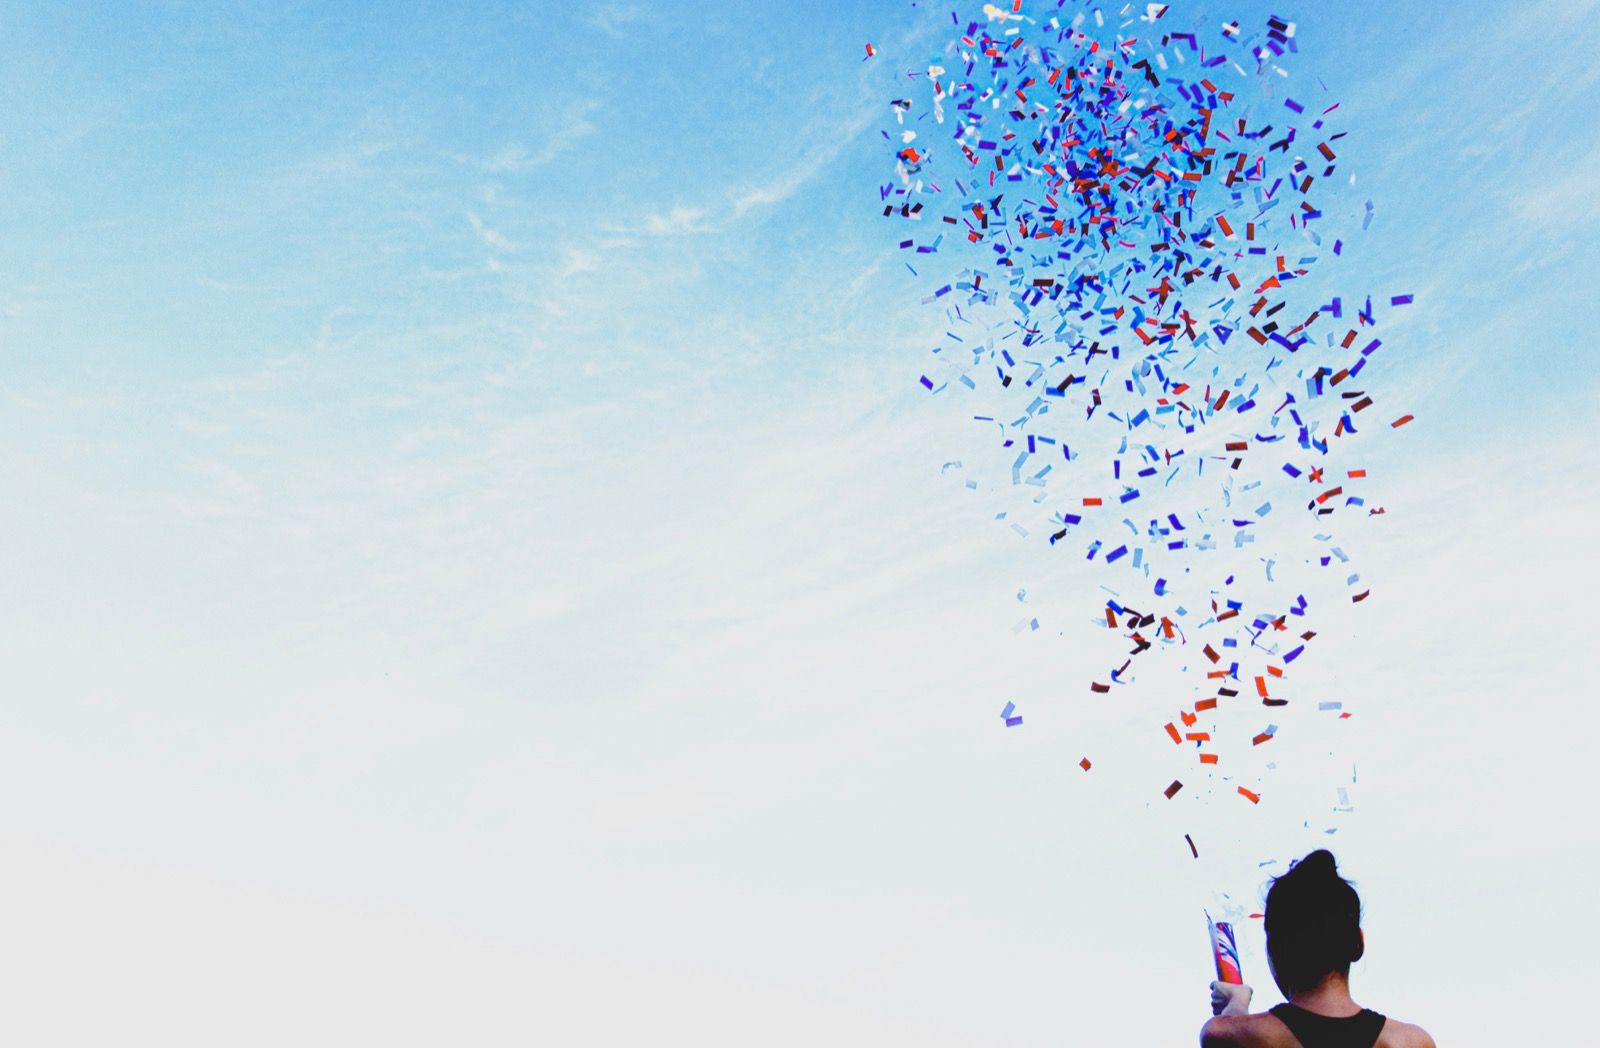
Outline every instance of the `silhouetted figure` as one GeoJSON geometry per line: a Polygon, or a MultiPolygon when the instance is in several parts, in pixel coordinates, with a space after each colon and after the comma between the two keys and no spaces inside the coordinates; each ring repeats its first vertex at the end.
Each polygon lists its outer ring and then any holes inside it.
{"type": "Polygon", "coordinates": [[[1247,985],[1211,983],[1213,1015],[1201,1031],[1202,1048],[1435,1048],[1434,1041],[1422,1028],[1381,1015],[1356,1003],[1349,992],[1349,966],[1364,954],[1360,900],[1353,886],[1338,874],[1335,858],[1328,850],[1316,850],[1292,866],[1288,872],[1274,880],[1266,898],[1265,920],[1268,960],[1275,980],[1288,1002],[1263,1013],[1249,1014],[1248,1007],[1252,991],[1247,985]]]}

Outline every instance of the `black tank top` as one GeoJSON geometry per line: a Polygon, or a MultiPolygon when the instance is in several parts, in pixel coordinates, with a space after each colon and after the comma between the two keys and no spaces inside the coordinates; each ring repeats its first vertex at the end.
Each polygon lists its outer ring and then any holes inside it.
{"type": "Polygon", "coordinates": [[[1351,1017],[1329,1017],[1316,1014],[1285,1002],[1272,1008],[1270,1012],[1286,1025],[1304,1048],[1373,1048],[1385,1024],[1386,1017],[1367,1008],[1351,1017]]]}

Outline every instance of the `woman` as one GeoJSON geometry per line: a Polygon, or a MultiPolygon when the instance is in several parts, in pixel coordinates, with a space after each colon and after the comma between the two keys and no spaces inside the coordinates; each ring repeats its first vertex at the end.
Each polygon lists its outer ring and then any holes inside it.
{"type": "Polygon", "coordinates": [[[1422,1029],[1363,1008],[1351,998],[1348,982],[1349,966],[1364,954],[1364,939],[1360,926],[1360,900],[1353,886],[1338,874],[1334,856],[1325,849],[1308,855],[1271,883],[1264,912],[1268,959],[1275,981],[1288,1001],[1265,1013],[1249,1014],[1250,987],[1212,982],[1213,1017],[1201,1030],[1201,1045],[1209,1048],[1434,1048],[1434,1040],[1422,1029]]]}

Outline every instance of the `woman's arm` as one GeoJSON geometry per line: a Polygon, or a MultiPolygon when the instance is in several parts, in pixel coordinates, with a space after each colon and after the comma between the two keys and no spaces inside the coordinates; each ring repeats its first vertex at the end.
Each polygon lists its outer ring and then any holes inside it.
{"type": "Polygon", "coordinates": [[[1202,1028],[1200,1041],[1203,1048],[1235,1048],[1245,1044],[1245,1018],[1249,1012],[1249,1003],[1254,991],[1247,985],[1213,981],[1210,985],[1212,1010],[1214,1015],[1202,1028]]]}
{"type": "Polygon", "coordinates": [[[1243,1016],[1216,1016],[1206,1022],[1201,1031],[1200,1042],[1202,1048],[1242,1048],[1245,1044],[1246,1024],[1243,1016]]]}

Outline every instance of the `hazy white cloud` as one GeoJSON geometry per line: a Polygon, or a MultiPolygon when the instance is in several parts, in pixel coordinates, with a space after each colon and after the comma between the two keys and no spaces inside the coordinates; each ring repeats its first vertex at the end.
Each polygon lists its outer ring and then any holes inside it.
{"type": "MultiPolygon", "coordinates": [[[[1045,573],[962,486],[936,477],[939,419],[832,392],[725,429],[666,413],[642,439],[609,439],[639,405],[554,409],[541,417],[422,422],[404,443],[425,457],[304,457],[293,485],[261,483],[234,460],[203,466],[204,498],[173,508],[193,524],[184,542],[136,536],[144,570],[189,596],[196,618],[230,614],[188,591],[204,573],[256,618],[215,647],[154,617],[123,622],[103,596],[49,616],[19,599],[6,626],[19,634],[6,783],[57,782],[11,831],[27,844],[9,876],[57,920],[27,914],[21,940],[58,970],[89,962],[88,978],[135,1003],[159,980],[126,959],[152,950],[162,977],[206,988],[204,1016],[258,1005],[238,971],[290,972],[279,988],[300,1016],[407,1045],[447,1037],[451,1010],[488,1009],[516,1033],[514,967],[561,991],[532,1023],[575,1044],[626,1043],[635,1020],[595,1009],[602,983],[647,995],[655,1009],[701,1007],[738,984],[733,1016],[717,1010],[705,1044],[741,1043],[767,1013],[822,992],[827,1020],[882,1042],[912,1031],[925,1044],[1048,1043],[1062,1028],[1048,988],[1193,949],[1137,986],[1112,979],[1114,1011],[1147,998],[1141,1021],[1168,1040],[1203,1018],[1204,948],[1191,933],[1205,889],[1217,886],[1222,837],[1116,800],[1129,778],[1112,758],[1136,747],[1085,731],[1070,683],[1085,660],[1069,639],[1007,631],[1019,579],[1045,573]],[[1203,875],[1171,887],[1191,829],[1203,847],[1203,875]],[[66,927],[74,942],[104,937],[112,958],[85,961],[59,942],[66,927]],[[1006,697],[1024,698],[1025,727],[1005,732],[994,714],[1006,697]],[[1130,936],[1122,904],[1136,894],[1151,926],[1130,936]],[[353,990],[325,991],[326,968],[358,972],[353,990]],[[111,638],[107,657],[69,659],[89,639],[111,638]],[[385,960],[405,942],[429,946],[408,966],[385,960]],[[281,645],[282,616],[314,619],[281,645]],[[49,643],[30,642],[39,619],[60,621],[49,643]],[[1088,748],[1105,757],[1087,777],[1073,763],[1088,748]],[[997,1018],[991,1001],[1010,992],[1018,1003],[997,1018]],[[159,920],[127,904],[158,899],[159,920]],[[874,994],[857,1016],[852,986],[874,994]],[[102,881],[116,906],[83,890],[102,881]],[[100,848],[102,870],[74,850],[100,848]]],[[[1460,856],[1509,845],[1537,879],[1581,851],[1581,738],[1555,733],[1526,745],[1497,745],[1508,725],[1544,722],[1575,689],[1571,632],[1591,583],[1574,564],[1507,555],[1507,529],[1580,553],[1595,501],[1578,479],[1582,456],[1537,444],[1423,463],[1384,478],[1396,500],[1360,545],[1377,594],[1296,684],[1348,700],[1381,759],[1362,758],[1355,816],[1332,842],[1368,897],[1374,955],[1356,970],[1359,987],[1449,1031],[1471,951],[1438,948],[1439,978],[1419,985],[1397,959],[1459,927],[1459,913],[1503,899],[1504,877],[1452,879],[1448,906],[1403,905],[1432,890],[1438,851],[1405,847],[1419,818],[1430,818],[1460,856]],[[1504,478],[1485,500],[1481,477],[1504,478]]],[[[127,559],[97,516],[60,515],[87,538],[54,548],[39,587],[75,557],[127,559]]],[[[1510,940],[1559,973],[1586,941],[1530,920],[1508,924],[1510,940]]],[[[1240,829],[1248,858],[1284,853],[1304,838],[1272,835],[1286,783],[1240,829]]],[[[14,1023],[94,1037],[94,1014],[37,1006],[29,996],[14,1023]]],[[[68,1000],[33,964],[12,964],[6,976],[54,1003],[68,1000]]],[[[1246,973],[1263,973],[1258,926],[1244,927],[1246,973]]],[[[828,1023],[814,1017],[777,1045],[813,1042],[828,1023]]],[[[192,1015],[175,1044],[206,1041],[192,1015]]],[[[1210,826],[1219,817],[1192,806],[1183,816],[1210,826]]],[[[1127,711],[1142,735],[1149,707],[1127,711]]]]}
{"type": "Polygon", "coordinates": [[[192,461],[187,467],[189,472],[201,480],[202,490],[192,490],[170,496],[169,503],[181,515],[215,518],[231,518],[257,515],[262,507],[264,494],[259,485],[228,463],[213,459],[192,461]]]}

